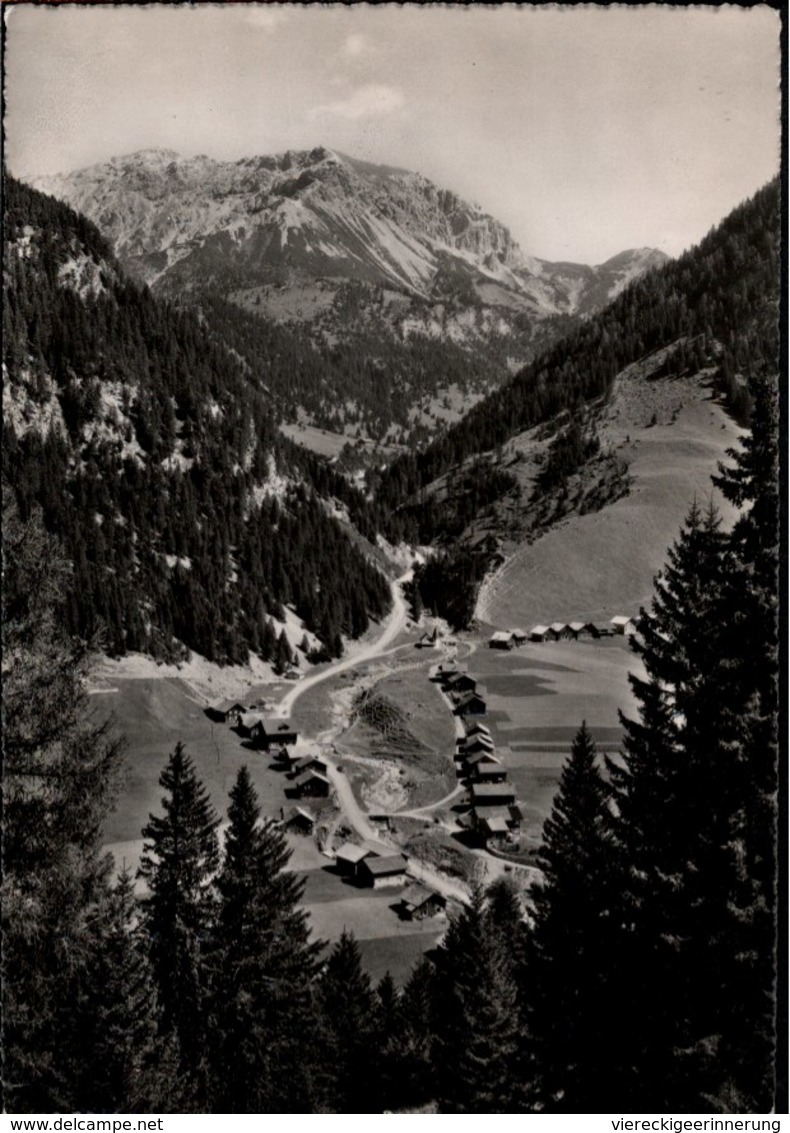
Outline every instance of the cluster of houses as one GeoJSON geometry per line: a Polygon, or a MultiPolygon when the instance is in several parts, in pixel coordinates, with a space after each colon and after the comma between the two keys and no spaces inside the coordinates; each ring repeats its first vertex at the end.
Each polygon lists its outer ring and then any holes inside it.
{"type": "Polygon", "coordinates": [[[453,704],[454,714],[460,717],[473,716],[483,716],[487,714],[486,695],[486,689],[465,671],[452,668],[445,668],[440,664],[431,679],[439,682],[442,688],[453,704]]]}
{"type": "Polygon", "coordinates": [[[439,665],[433,677],[455,704],[455,712],[462,717],[464,734],[458,738],[455,758],[468,782],[470,809],[460,822],[479,834],[483,841],[494,844],[514,842],[518,837],[523,816],[518,804],[515,790],[507,781],[507,771],[502,759],[502,753],[497,755],[491,733],[486,725],[474,717],[486,714],[484,690],[472,676],[462,670],[447,668],[439,665]],[[477,696],[476,710],[468,710],[470,696],[477,696]]]}
{"type": "Polygon", "coordinates": [[[207,711],[211,718],[227,723],[237,731],[239,735],[252,741],[255,747],[266,750],[289,745],[296,745],[298,740],[298,732],[286,718],[267,716],[262,712],[241,704],[238,700],[228,699],[212,705],[207,711]]]}
{"type": "Polygon", "coordinates": [[[467,779],[470,810],[460,823],[469,827],[488,843],[511,843],[517,840],[523,817],[513,786],[507,782],[507,771],[503,762],[504,749],[497,754],[490,731],[484,724],[466,720],[465,725],[466,735],[458,741],[456,756],[461,772],[467,779]]]}
{"type": "MultiPolygon", "coordinates": [[[[361,885],[376,889],[401,887],[407,884],[407,861],[403,854],[391,851],[388,847],[368,841],[358,844],[346,842],[335,851],[335,861],[338,872],[352,879],[361,885]]],[[[446,900],[443,895],[421,884],[411,883],[403,892],[400,903],[402,916],[410,920],[420,920],[445,912],[446,900]]]]}
{"type": "MultiPolygon", "coordinates": [[[[331,789],[326,761],[319,756],[306,754],[298,746],[299,733],[287,719],[280,717],[271,717],[247,707],[236,700],[228,699],[214,705],[207,711],[211,717],[228,723],[255,747],[271,754],[276,767],[289,773],[293,781],[289,793],[298,798],[327,798],[331,789]]],[[[297,827],[307,821],[295,815],[290,815],[297,827]]]]}
{"type": "Polygon", "coordinates": [[[556,622],[549,625],[538,624],[528,632],[518,629],[495,632],[489,640],[489,647],[509,650],[529,642],[541,642],[567,640],[597,639],[619,635],[629,635],[637,631],[632,617],[625,615],[617,615],[608,622],[590,622],[575,621],[570,623],[556,622]]]}

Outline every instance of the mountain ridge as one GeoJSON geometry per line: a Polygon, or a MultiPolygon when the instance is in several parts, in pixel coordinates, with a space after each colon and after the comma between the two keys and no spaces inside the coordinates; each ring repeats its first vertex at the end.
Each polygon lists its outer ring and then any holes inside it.
{"type": "Polygon", "coordinates": [[[33,186],[63,199],[92,219],[111,240],[124,267],[153,286],[191,289],[235,272],[238,284],[292,282],[307,277],[351,278],[391,286],[424,299],[441,298],[446,262],[474,288],[489,287],[481,302],[513,304],[537,317],[559,313],[582,314],[619,292],[633,276],[669,258],[655,249],[627,250],[596,266],[563,262],[555,264],[525,254],[504,224],[449,189],[439,188],[421,174],[367,162],[320,145],[313,149],[219,161],[202,154],[187,158],[170,149],[144,149],[68,173],[31,179],[33,186]]]}

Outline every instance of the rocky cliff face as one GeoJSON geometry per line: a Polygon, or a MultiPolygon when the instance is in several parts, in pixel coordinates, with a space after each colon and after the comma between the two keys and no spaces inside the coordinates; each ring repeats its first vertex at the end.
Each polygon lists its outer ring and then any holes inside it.
{"type": "Polygon", "coordinates": [[[35,186],[64,200],[91,218],[112,242],[124,266],[159,290],[183,292],[214,285],[230,290],[272,284],[282,288],[316,279],[354,279],[395,289],[427,301],[443,300],[450,280],[454,293],[464,292],[468,302],[520,310],[539,318],[554,314],[583,314],[598,308],[636,276],[667,257],[648,248],[623,253],[599,267],[549,263],[526,256],[502,223],[418,174],[363,162],[319,146],[314,150],[220,162],[203,155],[186,159],[169,150],[145,150],[66,175],[37,179],[35,186]]]}

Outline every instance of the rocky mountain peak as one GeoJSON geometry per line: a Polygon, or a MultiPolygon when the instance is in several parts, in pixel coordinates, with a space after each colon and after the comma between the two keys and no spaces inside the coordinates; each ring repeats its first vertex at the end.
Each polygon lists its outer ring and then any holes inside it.
{"type": "Polygon", "coordinates": [[[113,243],[125,267],[152,285],[182,291],[221,281],[223,288],[349,278],[382,285],[427,299],[441,300],[447,279],[476,301],[524,310],[538,317],[556,313],[581,313],[601,305],[612,290],[654,265],[650,248],[620,254],[597,270],[580,265],[553,265],[527,257],[502,223],[447,188],[438,187],[419,173],[368,162],[320,146],[222,162],[203,155],[185,157],[169,149],[145,149],[69,174],[35,180],[36,187],[61,198],[93,219],[113,243]]]}

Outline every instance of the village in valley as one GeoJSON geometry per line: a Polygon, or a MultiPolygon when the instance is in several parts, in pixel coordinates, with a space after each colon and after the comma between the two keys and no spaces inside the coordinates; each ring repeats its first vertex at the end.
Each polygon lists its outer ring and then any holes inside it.
{"type": "Polygon", "coordinates": [[[602,747],[616,755],[620,732],[616,706],[628,702],[627,673],[639,663],[626,642],[635,627],[629,616],[500,630],[482,627],[452,635],[443,619],[422,615],[417,622],[405,619],[402,600],[388,624],[399,631],[380,654],[383,627],[374,627],[364,657],[351,656],[306,675],[293,668],[271,684],[246,685],[237,696],[209,697],[210,682],[197,689],[181,677],[100,680],[95,693],[119,720],[134,716],[139,727],[126,728],[140,757],[131,760],[133,783],[121,814],[115,818],[107,841],[119,867],[136,863],[142,846],[136,833],[157,804],[156,778],[166,755],[168,726],[177,726],[218,805],[242,762],[248,766],[267,816],[284,831],[292,853],[290,867],[305,880],[303,902],[317,936],[331,942],[345,929],[354,932],[371,975],[405,979],[417,957],[440,942],[449,920],[468,898],[472,885],[508,875],[520,893],[526,916],[542,828],[576,729],[584,717],[602,747]],[[152,730],[138,724],[150,715],[152,730]]]}

